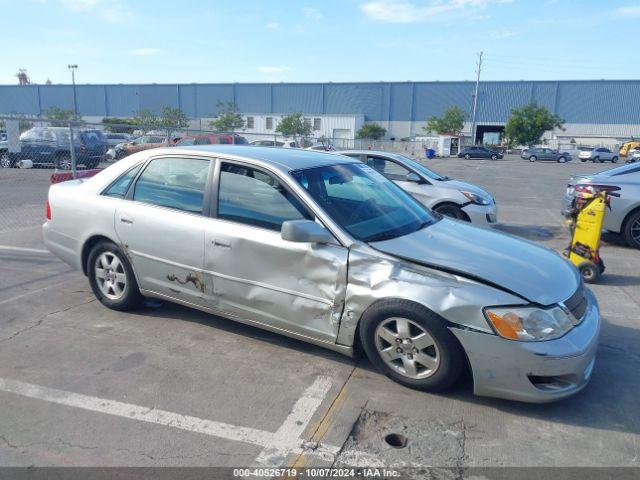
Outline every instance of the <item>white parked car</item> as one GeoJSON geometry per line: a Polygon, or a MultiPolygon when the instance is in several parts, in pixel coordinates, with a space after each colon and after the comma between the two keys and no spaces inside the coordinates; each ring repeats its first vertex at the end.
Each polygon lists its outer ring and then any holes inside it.
{"type": "Polygon", "coordinates": [[[438,174],[412,159],[396,153],[377,151],[364,150],[339,152],[344,155],[356,158],[372,167],[387,178],[393,181],[424,205],[436,212],[446,216],[470,222],[480,226],[485,226],[497,223],[497,208],[495,200],[492,195],[476,185],[452,179],[438,174]]]}
{"type": "Polygon", "coordinates": [[[617,152],[613,152],[609,149],[604,147],[598,147],[594,148],[588,147],[581,147],[580,149],[579,158],[581,162],[589,161],[602,163],[606,161],[610,161],[613,163],[617,163],[619,157],[617,152]]]}

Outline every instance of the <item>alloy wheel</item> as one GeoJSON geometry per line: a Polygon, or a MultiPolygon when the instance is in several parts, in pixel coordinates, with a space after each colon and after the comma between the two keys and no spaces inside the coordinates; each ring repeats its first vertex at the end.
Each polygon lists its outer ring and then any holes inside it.
{"type": "Polygon", "coordinates": [[[378,353],[385,363],[396,372],[411,379],[422,379],[430,377],[437,371],[440,364],[440,353],[434,339],[423,327],[409,319],[393,317],[385,320],[378,325],[375,331],[375,342],[378,353]]]}
{"type": "Polygon", "coordinates": [[[11,166],[11,161],[7,152],[3,152],[0,156],[0,167],[3,168],[10,168],[11,166]]]}
{"type": "Polygon", "coordinates": [[[112,300],[118,300],[122,298],[127,288],[127,279],[123,264],[119,258],[112,252],[106,251],[99,255],[95,264],[95,274],[97,285],[104,296],[112,300]]]}

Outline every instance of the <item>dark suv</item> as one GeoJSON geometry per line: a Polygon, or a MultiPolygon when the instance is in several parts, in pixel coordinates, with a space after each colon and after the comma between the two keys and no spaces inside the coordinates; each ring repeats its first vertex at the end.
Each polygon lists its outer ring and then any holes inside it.
{"type": "Polygon", "coordinates": [[[494,150],[489,149],[483,146],[470,146],[464,148],[458,155],[459,158],[471,159],[472,158],[489,158],[493,160],[502,159],[503,155],[502,153],[494,150]]]}
{"type": "MultiPolygon", "coordinates": [[[[65,127],[35,127],[23,133],[20,137],[20,152],[8,152],[6,162],[2,162],[3,167],[13,167],[21,160],[31,160],[35,166],[54,166],[61,169],[71,169],[71,153],[69,129],[65,127]]],[[[74,131],[74,149],[77,165],[83,165],[87,168],[96,168],[104,156],[106,149],[106,139],[100,130],[92,129],[79,129],[74,131]]]]}

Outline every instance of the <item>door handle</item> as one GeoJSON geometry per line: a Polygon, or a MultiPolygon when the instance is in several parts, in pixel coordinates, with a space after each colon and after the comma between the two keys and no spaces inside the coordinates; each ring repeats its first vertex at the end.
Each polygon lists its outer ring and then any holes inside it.
{"type": "Polygon", "coordinates": [[[227,242],[219,240],[214,239],[211,243],[212,243],[214,247],[228,248],[230,249],[231,248],[231,244],[227,242]]]}
{"type": "Polygon", "coordinates": [[[131,218],[121,216],[120,219],[121,223],[129,224],[133,224],[133,219],[131,218]]]}

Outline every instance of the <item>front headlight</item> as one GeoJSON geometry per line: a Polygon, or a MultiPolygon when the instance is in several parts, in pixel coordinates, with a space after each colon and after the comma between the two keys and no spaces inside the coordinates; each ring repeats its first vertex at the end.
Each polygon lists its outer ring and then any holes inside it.
{"type": "Polygon", "coordinates": [[[551,340],[562,336],[573,328],[574,324],[562,308],[557,306],[547,309],[532,307],[493,307],[485,308],[484,313],[486,318],[500,336],[507,339],[523,341],[536,341],[551,340]]]}
{"type": "Polygon", "coordinates": [[[479,205],[489,205],[491,202],[491,197],[484,195],[482,195],[467,191],[461,191],[462,194],[473,203],[479,205]]]}

